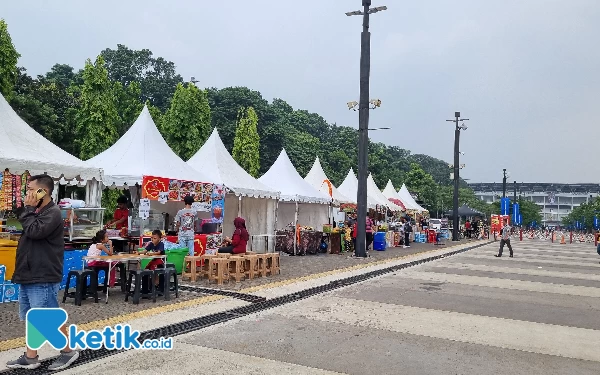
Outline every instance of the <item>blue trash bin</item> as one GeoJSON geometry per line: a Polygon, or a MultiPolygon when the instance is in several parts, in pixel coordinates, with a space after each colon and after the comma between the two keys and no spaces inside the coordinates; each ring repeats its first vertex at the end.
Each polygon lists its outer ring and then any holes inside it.
{"type": "Polygon", "coordinates": [[[379,251],[385,251],[387,246],[386,245],[386,236],[385,238],[386,233],[384,232],[376,232],[374,235],[373,248],[374,250],[379,251]]]}

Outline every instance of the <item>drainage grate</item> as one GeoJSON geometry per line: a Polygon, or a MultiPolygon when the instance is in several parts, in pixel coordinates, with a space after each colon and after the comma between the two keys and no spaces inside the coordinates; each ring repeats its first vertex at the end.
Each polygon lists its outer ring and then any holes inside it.
{"type": "Polygon", "coordinates": [[[231,291],[223,290],[208,288],[197,287],[188,285],[182,285],[178,288],[183,291],[187,291],[201,293],[206,294],[219,295],[226,296],[242,300],[247,302],[254,303],[262,302],[266,300],[266,298],[249,294],[240,293],[231,291]]]}
{"type": "MultiPolygon", "coordinates": [[[[142,332],[139,339],[141,343],[147,339],[158,339],[162,337],[173,337],[178,336],[259,312],[294,302],[320,294],[332,291],[342,287],[354,284],[420,264],[468,251],[489,244],[483,243],[441,255],[434,256],[354,276],[349,277],[287,295],[268,300],[254,301],[249,305],[214,314],[201,317],[142,332]]],[[[80,359],[69,368],[71,368],[123,352],[123,350],[108,350],[103,348],[99,350],[85,350],[80,352],[80,359]]],[[[47,367],[52,363],[53,359],[43,360],[41,366],[35,370],[24,370],[20,369],[0,371],[0,375],[14,375],[23,374],[32,375],[49,374],[47,367]]],[[[203,288],[184,286],[181,288],[200,289],[206,289],[213,292],[221,292],[212,294],[230,293],[238,295],[236,298],[251,296],[246,294],[203,288]]],[[[207,293],[205,290],[200,292],[207,293]]]]}

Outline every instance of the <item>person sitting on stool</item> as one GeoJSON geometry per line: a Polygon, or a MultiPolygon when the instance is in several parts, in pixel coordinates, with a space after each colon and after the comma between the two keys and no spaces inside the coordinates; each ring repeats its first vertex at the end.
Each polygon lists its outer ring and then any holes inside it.
{"type": "Polygon", "coordinates": [[[224,240],[224,244],[225,246],[218,249],[218,253],[245,254],[246,252],[247,243],[249,239],[249,234],[246,228],[244,219],[240,217],[236,217],[234,221],[235,230],[231,240],[227,236],[224,240]]]}

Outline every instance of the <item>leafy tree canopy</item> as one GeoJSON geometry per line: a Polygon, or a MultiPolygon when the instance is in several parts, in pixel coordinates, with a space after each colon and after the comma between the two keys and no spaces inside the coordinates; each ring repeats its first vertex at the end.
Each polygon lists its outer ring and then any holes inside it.
{"type": "Polygon", "coordinates": [[[17,67],[17,63],[20,56],[13,44],[10,34],[9,34],[7,25],[4,19],[0,19],[0,92],[5,98],[10,99],[13,93],[14,87],[17,81],[19,71],[17,67]]]}
{"type": "Polygon", "coordinates": [[[251,175],[256,178],[260,169],[260,159],[259,148],[260,140],[257,129],[258,118],[255,111],[251,106],[247,108],[240,108],[238,116],[238,123],[235,136],[232,155],[238,164],[251,175]]]}

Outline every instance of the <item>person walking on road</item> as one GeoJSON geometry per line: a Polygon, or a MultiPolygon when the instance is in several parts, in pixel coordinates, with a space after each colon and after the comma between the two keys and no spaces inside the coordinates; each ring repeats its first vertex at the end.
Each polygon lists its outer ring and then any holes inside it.
{"type": "Polygon", "coordinates": [[[513,251],[510,240],[511,228],[507,221],[501,231],[501,236],[499,252],[496,256],[497,257],[501,257],[503,252],[503,249],[505,245],[508,247],[510,253],[509,257],[513,258],[513,251]]]}
{"type": "MultiPolygon", "coordinates": [[[[22,225],[23,231],[17,246],[15,268],[13,279],[14,283],[19,284],[19,313],[21,321],[25,321],[28,311],[33,308],[59,308],[58,293],[63,274],[64,251],[65,247],[64,238],[64,224],[59,207],[54,203],[51,197],[54,189],[54,182],[52,178],[46,175],[31,176],[27,186],[27,193],[23,206],[17,210],[18,219],[22,225]]],[[[38,368],[41,364],[36,350],[26,348],[26,352],[17,359],[6,363],[6,367],[13,369],[27,369],[32,370],[38,368]]],[[[79,352],[68,347],[61,349],[60,354],[48,368],[49,371],[61,370],[69,366],[79,358],[79,352]]],[[[67,325],[61,328],[62,333],[67,337],[67,325]]]]}

